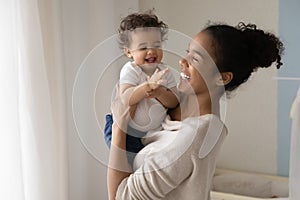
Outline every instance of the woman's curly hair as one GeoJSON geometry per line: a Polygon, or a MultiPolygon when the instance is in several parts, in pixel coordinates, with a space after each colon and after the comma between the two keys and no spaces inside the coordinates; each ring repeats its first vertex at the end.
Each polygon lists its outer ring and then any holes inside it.
{"type": "Polygon", "coordinates": [[[235,27],[224,24],[211,25],[205,28],[204,31],[209,34],[212,38],[216,58],[215,62],[220,72],[233,72],[233,78],[231,82],[225,86],[225,91],[231,91],[238,87],[241,84],[247,81],[253,71],[255,71],[259,68],[269,68],[274,61],[278,69],[282,65],[281,56],[284,50],[283,43],[273,34],[259,29],[253,24],[246,24],[241,22],[235,27]]]}

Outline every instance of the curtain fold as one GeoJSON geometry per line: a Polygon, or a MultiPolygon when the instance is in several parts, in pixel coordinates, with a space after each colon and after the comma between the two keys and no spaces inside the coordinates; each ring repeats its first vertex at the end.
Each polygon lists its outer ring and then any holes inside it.
{"type": "Polygon", "coordinates": [[[1,134],[5,135],[5,140],[1,146],[1,157],[5,158],[4,163],[1,167],[1,188],[0,199],[48,200],[64,200],[68,199],[67,175],[66,122],[64,89],[65,85],[64,78],[60,20],[55,14],[60,14],[60,4],[58,0],[53,1],[21,0],[11,0],[9,1],[1,1],[1,25],[5,31],[0,35],[2,43],[0,52],[6,57],[1,66],[1,96],[6,98],[1,98],[1,122],[0,126],[1,134]],[[8,176],[12,177],[11,181],[8,176]]]}
{"type": "Polygon", "coordinates": [[[299,86],[298,91],[291,108],[291,117],[292,121],[291,136],[290,158],[290,164],[289,185],[289,199],[292,200],[296,200],[300,199],[300,193],[299,189],[300,181],[300,161],[299,157],[300,147],[300,134],[299,136],[300,130],[300,88],[299,86]]]}
{"type": "Polygon", "coordinates": [[[15,12],[16,6],[16,2],[14,0],[10,1],[1,1],[0,12],[0,26],[1,28],[0,35],[0,92],[1,96],[0,101],[0,156],[1,160],[0,171],[0,199],[20,200],[24,200],[23,187],[21,154],[19,127],[18,90],[18,64],[17,59],[16,36],[17,33],[15,24],[16,18],[15,12]]]}

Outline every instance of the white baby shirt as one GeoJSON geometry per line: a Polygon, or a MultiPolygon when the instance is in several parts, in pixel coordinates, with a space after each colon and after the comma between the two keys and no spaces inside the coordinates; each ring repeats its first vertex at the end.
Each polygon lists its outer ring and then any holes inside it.
{"type": "MultiPolygon", "coordinates": [[[[138,103],[133,120],[130,120],[129,124],[131,127],[140,131],[146,132],[150,130],[154,130],[160,128],[162,123],[166,116],[166,107],[162,106],[160,102],[153,98],[148,99],[144,99],[138,103]]],[[[142,69],[133,62],[127,62],[123,67],[120,73],[120,84],[130,84],[135,86],[139,85],[147,80],[147,76],[142,70],[142,69]]],[[[176,87],[176,83],[177,84],[173,75],[171,72],[165,74],[164,78],[163,86],[170,89],[176,87]]],[[[159,64],[158,67],[161,71],[166,68],[163,64],[159,64]]]]}

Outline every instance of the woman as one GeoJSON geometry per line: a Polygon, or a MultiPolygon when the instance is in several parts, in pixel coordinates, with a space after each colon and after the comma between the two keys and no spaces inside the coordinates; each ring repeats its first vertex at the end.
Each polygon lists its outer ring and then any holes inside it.
{"type": "MultiPolygon", "coordinates": [[[[219,101],[224,92],[232,91],[247,80],[253,71],[260,67],[269,67],[275,61],[278,69],[282,63],[280,62],[283,46],[279,39],[272,34],[256,29],[256,25],[246,25],[241,23],[236,27],[225,25],[211,25],[197,34],[189,45],[186,57],[180,60],[181,70],[181,78],[178,87],[181,94],[179,107],[169,113],[173,121],[166,120],[163,125],[163,131],[150,133],[150,137],[144,139],[145,148],[138,153],[134,162],[134,173],[130,173],[130,168],[127,163],[125,154],[122,150],[126,145],[126,135],[113,131],[112,147],[110,157],[110,165],[108,171],[108,186],[110,199],[171,199],[206,200],[210,199],[210,188],[216,164],[216,160],[227,132],[225,125],[220,121],[219,101]]],[[[114,125],[121,126],[126,123],[124,116],[120,111],[120,105],[114,105],[114,117],[119,116],[114,125]]]]}

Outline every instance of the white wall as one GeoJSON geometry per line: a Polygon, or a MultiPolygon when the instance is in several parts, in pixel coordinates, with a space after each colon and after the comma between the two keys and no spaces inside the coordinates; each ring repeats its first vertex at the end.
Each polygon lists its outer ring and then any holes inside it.
{"type": "MultiPolygon", "coordinates": [[[[106,174],[106,166],[89,153],[86,148],[87,145],[82,143],[79,137],[75,127],[72,110],[72,92],[76,74],[83,60],[94,47],[107,38],[116,33],[120,17],[132,11],[137,10],[138,6],[137,0],[114,0],[62,0],[64,44],[65,64],[67,88],[68,116],[69,174],[69,186],[70,200],[103,200],[107,199],[106,174]]],[[[105,89],[101,95],[105,97],[110,96],[111,90],[104,85],[98,86],[105,89]]],[[[100,105],[104,105],[103,110],[108,110],[109,106],[109,102],[97,99],[100,105]]],[[[103,152],[107,152],[107,147],[103,144],[100,148],[103,152]]],[[[99,130],[99,140],[102,140],[102,130],[99,130]]],[[[101,122],[103,122],[104,116],[99,116],[101,122]]],[[[91,119],[87,119],[84,123],[88,124],[91,119]]],[[[117,77],[109,77],[109,79],[117,79],[117,77]]],[[[98,67],[101,67],[100,62],[98,67]]]]}
{"type": "MultiPolygon", "coordinates": [[[[278,73],[275,69],[261,70],[252,78],[250,82],[240,88],[237,94],[231,99],[227,101],[226,123],[229,129],[229,133],[222,151],[218,166],[228,168],[277,174],[277,82],[271,79],[278,73]]],[[[177,0],[140,0],[140,10],[146,10],[150,8],[155,8],[159,17],[167,23],[171,29],[175,29],[192,37],[206,25],[208,21],[215,22],[224,22],[231,25],[237,25],[238,22],[242,21],[246,23],[254,23],[260,28],[276,33],[278,32],[278,0],[228,0],[224,1],[216,0],[189,0],[185,1],[177,0]]],[[[177,65],[177,61],[169,61],[173,64],[177,65]]]]}

